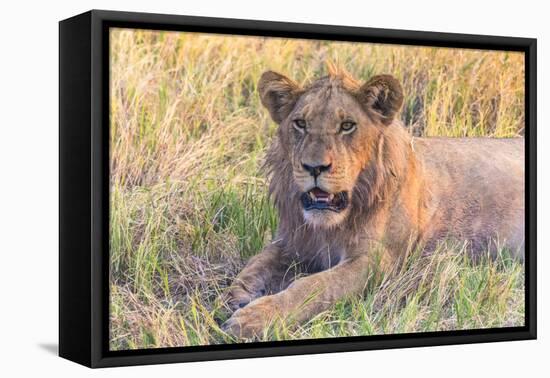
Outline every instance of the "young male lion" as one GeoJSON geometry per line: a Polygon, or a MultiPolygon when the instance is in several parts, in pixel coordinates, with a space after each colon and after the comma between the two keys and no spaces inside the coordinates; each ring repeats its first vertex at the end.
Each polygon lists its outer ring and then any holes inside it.
{"type": "Polygon", "coordinates": [[[433,250],[439,241],[452,239],[467,241],[473,254],[493,250],[495,241],[522,257],[524,236],[524,139],[454,138],[412,138],[396,118],[403,101],[402,86],[390,75],[376,76],[361,85],[346,73],[330,67],[330,74],[303,88],[285,76],[270,71],[263,74],[258,85],[261,101],[279,127],[277,136],[268,152],[266,164],[270,175],[270,192],[279,213],[279,225],[276,237],[262,252],[252,258],[235,280],[229,292],[229,305],[235,312],[225,324],[225,329],[236,336],[248,338],[261,335],[266,326],[276,319],[291,319],[300,323],[328,308],[340,298],[362,292],[373,263],[387,270],[397,264],[411,246],[421,245],[427,251],[433,250]],[[295,266],[310,275],[287,284],[295,266]]]}

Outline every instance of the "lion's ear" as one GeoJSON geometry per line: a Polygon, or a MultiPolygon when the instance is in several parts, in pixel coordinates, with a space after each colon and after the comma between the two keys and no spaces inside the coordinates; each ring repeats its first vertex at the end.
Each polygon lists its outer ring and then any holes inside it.
{"type": "Polygon", "coordinates": [[[397,79],[390,75],[379,75],[373,77],[360,88],[358,92],[358,97],[361,103],[371,112],[385,125],[390,124],[401,107],[403,102],[403,90],[401,85],[397,79]]]}
{"type": "Polygon", "coordinates": [[[287,77],[272,71],[268,71],[263,73],[258,83],[258,89],[262,104],[268,109],[273,120],[279,124],[289,115],[298,98],[301,91],[298,85],[287,77]]]}

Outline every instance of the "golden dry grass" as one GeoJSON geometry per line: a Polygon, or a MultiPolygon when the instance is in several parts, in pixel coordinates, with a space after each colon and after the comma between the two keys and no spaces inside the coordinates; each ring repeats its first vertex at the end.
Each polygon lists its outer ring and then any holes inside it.
{"type": "MultiPolygon", "coordinates": [[[[266,183],[259,166],[276,128],[259,102],[255,84],[262,72],[269,69],[282,72],[302,83],[325,74],[325,60],[332,59],[363,81],[379,73],[390,73],[402,81],[406,97],[401,117],[410,132],[421,136],[480,136],[507,137],[524,135],[524,55],[516,53],[388,45],[278,39],[116,29],[111,32],[111,232],[110,237],[111,349],[197,345],[234,341],[219,329],[218,323],[226,316],[217,298],[248,258],[270,240],[277,226],[277,215],[266,195],[266,183]]],[[[266,333],[266,339],[321,337],[493,327],[524,324],[523,267],[505,257],[475,265],[463,257],[460,245],[444,246],[437,256],[412,258],[405,273],[372,283],[362,299],[344,301],[296,330],[282,326],[266,333]]]]}

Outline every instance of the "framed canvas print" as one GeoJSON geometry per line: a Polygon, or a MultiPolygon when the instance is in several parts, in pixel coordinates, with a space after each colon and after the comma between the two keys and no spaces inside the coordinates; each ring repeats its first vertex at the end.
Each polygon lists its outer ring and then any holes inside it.
{"type": "Polygon", "coordinates": [[[102,11],[95,10],[60,22],[60,356],[91,367],[161,363],[527,339],[536,338],[536,40],[532,39],[102,11]]]}

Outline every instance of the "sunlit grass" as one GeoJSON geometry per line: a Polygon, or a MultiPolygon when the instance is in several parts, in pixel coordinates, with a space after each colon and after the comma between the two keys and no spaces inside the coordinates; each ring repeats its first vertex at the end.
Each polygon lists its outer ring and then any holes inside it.
{"type": "MultiPolygon", "coordinates": [[[[277,225],[277,214],[267,196],[266,179],[260,168],[265,151],[277,129],[261,105],[255,84],[263,71],[270,69],[284,73],[302,83],[326,73],[325,59],[335,60],[362,81],[381,73],[391,73],[403,83],[406,100],[400,117],[411,133],[421,136],[475,136],[508,137],[524,135],[524,81],[523,55],[516,53],[292,40],[215,36],[180,33],[118,30],[111,33],[111,224],[110,229],[111,349],[178,346],[233,342],[218,326],[228,316],[218,298],[249,257],[272,238],[277,225]]],[[[276,324],[266,331],[265,339],[274,340],[496,327],[524,324],[523,265],[506,258],[506,250],[497,260],[486,259],[473,263],[461,252],[462,244],[444,245],[432,256],[413,255],[400,275],[371,278],[363,298],[348,298],[304,325],[276,324]]]]}

